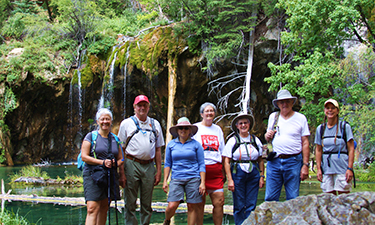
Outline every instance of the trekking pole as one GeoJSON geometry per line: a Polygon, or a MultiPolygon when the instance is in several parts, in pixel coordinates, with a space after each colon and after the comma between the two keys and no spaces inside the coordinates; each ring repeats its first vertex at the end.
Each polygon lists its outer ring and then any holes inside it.
{"type": "Polygon", "coordinates": [[[111,174],[112,174],[113,186],[114,199],[115,203],[116,220],[116,225],[118,225],[118,220],[117,203],[117,193],[119,193],[118,185],[116,185],[116,176],[117,166],[117,162],[116,158],[113,157],[113,158],[115,161],[114,165],[111,168],[111,170],[113,170],[111,174]]]}
{"type": "MultiPolygon", "coordinates": [[[[111,178],[110,180],[111,170],[110,172],[111,168],[109,168],[107,169],[108,173],[108,178],[107,176],[108,180],[108,223],[109,225],[111,224],[110,221],[110,209],[111,197],[110,184],[111,178]]],[[[111,161],[112,163],[112,160],[111,161]]]]}

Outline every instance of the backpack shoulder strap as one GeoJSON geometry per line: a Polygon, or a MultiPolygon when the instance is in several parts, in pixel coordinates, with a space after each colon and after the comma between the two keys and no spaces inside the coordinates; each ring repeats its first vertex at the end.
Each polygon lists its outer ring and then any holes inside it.
{"type": "Polygon", "coordinates": [[[280,111],[276,112],[273,125],[272,128],[272,130],[276,130],[276,129],[278,122],[280,114],[280,111]]]}
{"type": "Polygon", "coordinates": [[[321,142],[321,146],[325,147],[324,146],[323,144],[324,134],[326,123],[322,123],[320,127],[321,142]]]}
{"type": "Polygon", "coordinates": [[[111,133],[114,137],[116,141],[117,145],[117,148],[121,147],[122,155],[123,159],[121,160],[124,161],[124,154],[123,149],[121,145],[123,142],[120,141],[118,137],[118,136],[111,132],[111,133]]]}
{"type": "Polygon", "coordinates": [[[256,142],[256,138],[255,135],[251,134],[251,137],[250,140],[251,138],[250,142],[256,149],[258,152],[259,154],[259,148],[256,142]]]}
{"type": "Polygon", "coordinates": [[[92,150],[91,150],[94,156],[94,158],[97,158],[96,155],[95,151],[96,147],[96,143],[98,142],[96,142],[98,135],[98,131],[93,131],[92,134],[91,142],[92,148],[92,150]]]}
{"type": "Polygon", "coordinates": [[[155,124],[155,122],[153,118],[150,118],[152,127],[152,132],[154,133],[155,137],[156,138],[157,138],[157,134],[155,124]]]}
{"type": "Polygon", "coordinates": [[[340,121],[341,135],[345,142],[346,144],[347,142],[346,127],[346,125],[347,122],[346,121],[340,121]]]}
{"type": "Polygon", "coordinates": [[[240,138],[238,134],[236,133],[234,133],[234,137],[236,142],[235,143],[235,144],[232,149],[232,157],[233,159],[233,154],[241,144],[240,142],[240,138]]]}

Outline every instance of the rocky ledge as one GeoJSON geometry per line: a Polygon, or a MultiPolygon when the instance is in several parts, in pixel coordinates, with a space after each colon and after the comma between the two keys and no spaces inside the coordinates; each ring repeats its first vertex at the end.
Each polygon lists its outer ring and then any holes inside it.
{"type": "Polygon", "coordinates": [[[301,196],[295,199],[283,202],[264,202],[256,208],[244,222],[245,225],[258,224],[296,224],[300,225],[307,224],[333,224],[375,224],[375,192],[358,192],[356,193],[345,194],[337,196],[330,194],[311,195],[307,196],[301,196]]]}

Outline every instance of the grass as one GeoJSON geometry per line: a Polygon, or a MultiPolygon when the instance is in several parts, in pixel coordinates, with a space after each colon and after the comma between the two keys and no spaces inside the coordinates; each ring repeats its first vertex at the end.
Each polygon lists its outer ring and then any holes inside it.
{"type": "Polygon", "coordinates": [[[11,212],[5,211],[0,213],[0,224],[13,225],[26,225],[30,224],[26,219],[21,216],[18,215],[18,213],[11,212]]]}

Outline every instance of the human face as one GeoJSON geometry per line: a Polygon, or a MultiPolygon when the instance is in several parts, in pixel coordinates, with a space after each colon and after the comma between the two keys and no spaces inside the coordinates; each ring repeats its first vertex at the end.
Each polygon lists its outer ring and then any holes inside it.
{"type": "Polygon", "coordinates": [[[337,116],[339,113],[338,107],[337,109],[332,103],[328,103],[325,105],[324,112],[327,117],[327,119],[333,119],[337,118],[337,116]]]}
{"type": "Polygon", "coordinates": [[[177,132],[180,139],[185,140],[186,140],[190,137],[191,131],[190,127],[186,126],[188,127],[178,126],[177,128],[177,132]]]}
{"type": "Polygon", "coordinates": [[[213,107],[211,106],[207,106],[204,110],[202,114],[201,112],[201,116],[203,120],[204,121],[208,124],[212,124],[213,120],[215,117],[215,111],[213,107]]]}
{"type": "Polygon", "coordinates": [[[149,111],[149,103],[148,103],[144,101],[142,101],[137,104],[133,105],[134,109],[136,115],[139,119],[144,120],[146,119],[149,111]]]}
{"type": "Polygon", "coordinates": [[[109,130],[111,126],[112,122],[112,119],[110,115],[108,114],[102,114],[97,121],[98,124],[101,130],[109,130]]]}
{"type": "Polygon", "coordinates": [[[293,99],[283,99],[285,100],[281,100],[277,101],[277,105],[279,108],[282,114],[283,112],[283,114],[286,113],[286,114],[289,113],[292,109],[294,101],[293,99]]]}
{"type": "Polygon", "coordinates": [[[250,125],[250,123],[248,119],[239,119],[236,124],[236,126],[239,131],[240,135],[242,134],[246,135],[249,131],[250,125]]]}

